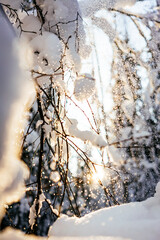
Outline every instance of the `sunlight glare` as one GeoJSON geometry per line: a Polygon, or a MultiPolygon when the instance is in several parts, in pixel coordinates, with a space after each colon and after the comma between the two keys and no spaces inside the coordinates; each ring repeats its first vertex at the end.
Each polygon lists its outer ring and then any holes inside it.
{"type": "Polygon", "coordinates": [[[96,172],[95,170],[91,176],[91,182],[95,184],[99,183],[98,182],[98,180],[102,180],[101,181],[103,180],[105,175],[104,168],[105,167],[99,166],[95,166],[96,170],[96,172]]]}

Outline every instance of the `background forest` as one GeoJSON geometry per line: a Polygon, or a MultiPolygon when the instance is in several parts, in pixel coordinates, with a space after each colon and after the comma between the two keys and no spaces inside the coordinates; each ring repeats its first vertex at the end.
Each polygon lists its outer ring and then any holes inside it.
{"type": "Polygon", "coordinates": [[[2,6],[13,26],[17,35],[21,39],[22,59],[25,59],[25,68],[30,76],[28,81],[32,81],[36,90],[33,92],[29,110],[26,114],[27,120],[25,130],[21,132],[21,158],[29,168],[30,176],[25,180],[26,189],[25,196],[18,201],[6,206],[6,213],[1,223],[1,230],[8,226],[20,229],[26,233],[33,233],[37,235],[46,236],[49,228],[62,213],[71,216],[75,215],[79,217],[101,208],[132,202],[142,201],[154,195],[156,186],[160,179],[160,55],[160,37],[159,33],[160,25],[160,2],[155,0],[137,1],[132,0],[96,1],[84,0],[78,1],[74,0],[44,0],[5,1],[0,0],[2,6]]]}

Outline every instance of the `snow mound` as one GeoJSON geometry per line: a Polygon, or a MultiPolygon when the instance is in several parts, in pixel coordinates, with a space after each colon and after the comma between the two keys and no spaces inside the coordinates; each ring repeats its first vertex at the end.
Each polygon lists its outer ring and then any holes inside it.
{"type": "Polygon", "coordinates": [[[160,227],[159,229],[160,221],[160,182],[156,189],[156,193],[154,197],[150,198],[145,201],[126,204],[119,206],[112,207],[99,210],[89,214],[81,218],[74,217],[70,218],[64,215],[59,219],[55,223],[49,230],[49,236],[83,236],[87,237],[96,236],[106,236],[128,238],[134,240],[160,240],[160,227]]]}

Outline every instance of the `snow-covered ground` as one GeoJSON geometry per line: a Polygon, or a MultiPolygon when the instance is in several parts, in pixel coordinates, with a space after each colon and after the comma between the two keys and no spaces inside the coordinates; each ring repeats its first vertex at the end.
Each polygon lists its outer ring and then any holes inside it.
{"type": "MultiPolygon", "coordinates": [[[[81,218],[74,217],[70,218],[63,214],[52,226],[49,231],[49,235],[48,240],[159,240],[160,238],[160,187],[160,183],[158,183],[154,197],[148,199],[142,202],[137,202],[133,203],[125,204],[118,206],[107,208],[102,209],[89,214],[81,218]]],[[[20,240],[24,239],[29,240],[46,240],[46,238],[40,238],[33,236],[28,236],[23,233],[19,231],[9,228],[0,234],[0,240],[20,240]]]]}
{"type": "MultiPolygon", "coordinates": [[[[13,230],[9,228],[1,234],[0,235],[0,239],[3,240],[47,240],[48,239],[44,238],[34,236],[30,236],[24,235],[21,231],[15,230],[13,230]]],[[[47,238],[50,240],[124,240],[124,239],[125,238],[117,237],[111,237],[97,236],[94,236],[90,237],[53,237],[47,238]]],[[[130,239],[125,239],[125,240],[129,240],[130,239]]]]}
{"type": "MultiPolygon", "coordinates": [[[[158,183],[154,197],[147,199],[146,201],[140,202],[131,203],[113,207],[102,209],[95,212],[89,214],[81,218],[75,218],[77,217],[70,218],[64,215],[59,219],[56,222],[50,229],[49,234],[51,236],[56,236],[93,237],[93,236],[98,238],[90,238],[93,239],[102,239],[99,236],[111,237],[111,239],[115,239],[115,237],[119,237],[123,239],[142,240],[159,240],[160,238],[160,190],[160,183],[158,183]]],[[[76,237],[72,239],[77,239],[76,237]]],[[[107,238],[102,238],[103,239],[107,238]]]]}

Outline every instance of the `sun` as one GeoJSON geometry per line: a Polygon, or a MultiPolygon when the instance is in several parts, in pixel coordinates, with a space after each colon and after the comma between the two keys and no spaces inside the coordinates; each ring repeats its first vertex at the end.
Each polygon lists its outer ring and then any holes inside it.
{"type": "Polygon", "coordinates": [[[99,182],[97,181],[100,180],[102,181],[104,178],[105,172],[104,171],[104,167],[102,166],[95,166],[95,170],[93,172],[91,176],[91,182],[95,184],[99,182]]]}

